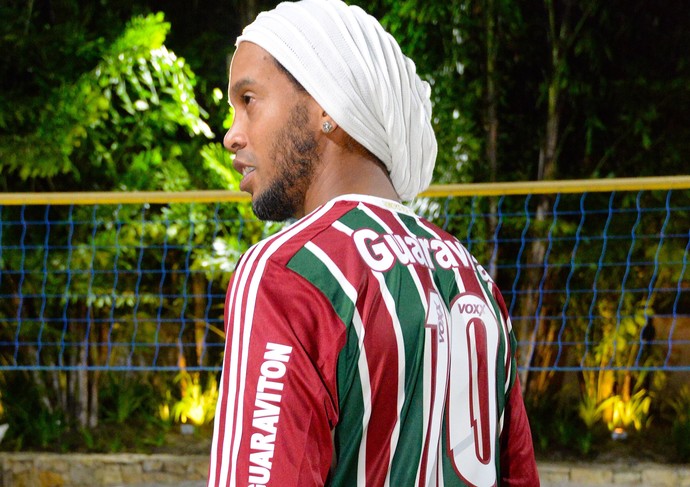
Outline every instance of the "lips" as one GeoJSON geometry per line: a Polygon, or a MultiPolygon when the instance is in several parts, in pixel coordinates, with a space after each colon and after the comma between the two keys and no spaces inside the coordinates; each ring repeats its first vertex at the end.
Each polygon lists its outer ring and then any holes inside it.
{"type": "Polygon", "coordinates": [[[240,191],[251,192],[248,188],[251,180],[251,174],[255,171],[255,167],[238,160],[236,157],[233,163],[233,167],[236,171],[242,175],[242,179],[240,183],[240,191]]]}

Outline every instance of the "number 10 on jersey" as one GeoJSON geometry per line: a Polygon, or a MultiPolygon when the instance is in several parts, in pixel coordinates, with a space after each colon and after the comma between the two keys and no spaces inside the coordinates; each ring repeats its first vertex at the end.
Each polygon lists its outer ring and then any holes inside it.
{"type": "MultiPolygon", "coordinates": [[[[496,362],[500,339],[499,322],[491,307],[482,297],[472,293],[459,294],[452,302],[449,319],[438,293],[432,292],[429,297],[429,307],[426,327],[430,329],[432,352],[431,397],[430,404],[432,412],[430,423],[435,424],[439,419],[444,401],[446,408],[446,442],[451,463],[460,477],[469,484],[479,487],[496,485],[495,454],[496,450],[497,406],[496,362]]],[[[427,437],[430,445],[437,445],[438,438],[427,437]]]]}

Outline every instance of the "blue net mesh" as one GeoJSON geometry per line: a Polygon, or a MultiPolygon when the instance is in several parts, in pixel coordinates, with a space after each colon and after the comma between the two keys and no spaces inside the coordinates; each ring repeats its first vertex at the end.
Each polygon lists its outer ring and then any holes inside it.
{"type": "MultiPolygon", "coordinates": [[[[141,370],[219,370],[223,351],[223,309],[227,283],[238,258],[249,246],[279,228],[256,221],[247,203],[209,203],[46,205],[28,204],[0,206],[0,370],[36,369],[141,370]]],[[[688,265],[690,249],[690,190],[643,190],[628,191],[429,198],[416,200],[414,207],[459,238],[496,279],[504,295],[519,343],[519,363],[522,370],[539,371],[603,370],[690,370],[690,283],[688,265]]]]}

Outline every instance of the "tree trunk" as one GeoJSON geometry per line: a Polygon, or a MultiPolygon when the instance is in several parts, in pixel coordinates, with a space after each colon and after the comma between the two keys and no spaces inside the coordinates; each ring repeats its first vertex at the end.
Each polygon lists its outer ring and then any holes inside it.
{"type": "MultiPolygon", "coordinates": [[[[105,365],[107,350],[106,346],[104,345],[107,341],[107,327],[103,326],[99,326],[97,330],[93,330],[90,334],[91,340],[91,363],[94,365],[105,365]],[[103,344],[99,347],[97,344],[103,344]]],[[[99,404],[99,391],[101,372],[100,370],[95,370],[90,373],[89,391],[90,389],[89,400],[89,414],[88,423],[90,428],[94,428],[98,426],[99,404]]]]}
{"type": "MultiPolygon", "coordinates": [[[[497,142],[498,132],[498,127],[496,83],[498,76],[496,68],[498,47],[497,42],[495,0],[485,0],[484,10],[486,59],[485,88],[485,155],[489,173],[489,181],[496,182],[498,164],[497,159],[498,146],[497,142]]],[[[488,200],[490,205],[488,230],[490,238],[494,236],[498,223],[497,211],[498,206],[496,197],[492,197],[488,200]]],[[[497,278],[498,251],[492,253],[488,265],[488,271],[492,278],[497,278]]]]}
{"type": "MultiPolygon", "coordinates": [[[[77,374],[76,399],[76,420],[79,427],[86,428],[88,424],[89,398],[88,379],[88,373],[86,369],[88,365],[89,346],[89,342],[87,334],[87,328],[84,328],[79,331],[79,336],[81,344],[79,348],[79,356],[77,374]]],[[[85,315],[91,317],[88,313],[85,315]]]]}
{"type": "MultiPolygon", "coordinates": [[[[517,330],[518,340],[524,343],[528,343],[528,347],[521,355],[518,362],[524,367],[520,373],[520,378],[524,395],[529,389],[530,374],[527,368],[532,364],[535,356],[538,333],[542,325],[542,313],[537,309],[538,301],[539,284],[544,273],[548,271],[543,266],[546,248],[543,242],[535,239],[528,255],[526,279],[524,288],[533,292],[527,293],[520,306],[520,314],[523,318],[517,330]],[[529,317],[533,317],[535,322],[530,322],[529,317]]],[[[545,210],[548,206],[543,199],[538,206],[536,218],[537,224],[544,219],[545,210]]]]}
{"type": "Polygon", "coordinates": [[[258,11],[258,5],[257,0],[246,0],[237,3],[237,8],[241,13],[241,17],[243,26],[247,25],[254,21],[259,12],[258,11]]]}
{"type": "MultiPolygon", "coordinates": [[[[592,16],[597,2],[579,2],[578,6],[583,10],[576,23],[573,22],[573,10],[576,4],[575,0],[544,0],[548,22],[548,43],[550,59],[549,74],[546,84],[547,101],[545,130],[539,153],[537,180],[555,180],[558,174],[558,158],[561,141],[562,101],[566,84],[567,63],[566,54],[573,46],[586,20],[592,16]]],[[[527,320],[523,320],[522,325],[517,331],[519,340],[530,342],[525,358],[520,360],[523,366],[530,366],[537,351],[535,341],[537,332],[541,326],[540,310],[536,310],[538,298],[536,294],[530,293],[521,308],[523,317],[534,316],[535,322],[531,330],[527,320]]],[[[530,290],[537,290],[542,278],[547,279],[547,269],[543,267],[546,248],[546,241],[535,239],[530,250],[527,264],[531,266],[523,288],[530,290]]],[[[539,231],[552,209],[552,195],[540,195],[537,206],[534,225],[539,231]]],[[[529,389],[529,376],[526,368],[521,374],[522,387],[525,394],[529,389]]]]}
{"type": "Polygon", "coordinates": [[[31,23],[31,22],[33,15],[34,0],[27,0],[26,7],[27,7],[27,11],[26,18],[24,24],[24,28],[23,32],[25,37],[29,35],[29,30],[31,23]]]}
{"type": "MultiPolygon", "coordinates": [[[[567,36],[567,18],[557,28],[555,0],[545,0],[549,27],[550,75],[547,81],[547,108],[545,130],[539,153],[537,180],[552,180],[556,176],[557,162],[557,149],[559,140],[561,80],[564,69],[564,61],[562,51],[564,36],[567,36]]],[[[522,307],[522,317],[534,316],[535,322],[531,331],[529,327],[529,320],[523,320],[518,335],[519,340],[529,343],[525,358],[520,361],[525,367],[521,373],[521,383],[525,394],[529,389],[529,374],[526,367],[532,364],[536,350],[536,335],[541,326],[541,311],[537,309],[538,297],[535,293],[529,293],[522,307]]],[[[530,269],[527,273],[525,288],[531,290],[538,290],[539,284],[547,270],[540,271],[543,267],[546,245],[544,239],[535,239],[531,246],[527,263],[530,269]]],[[[551,210],[551,195],[541,195],[536,210],[534,226],[538,229],[542,227],[547,215],[551,210]]]]}
{"type": "Polygon", "coordinates": [[[193,277],[192,283],[194,298],[195,345],[197,365],[202,367],[205,357],[204,351],[206,332],[206,323],[204,318],[206,307],[205,290],[206,292],[206,282],[202,275],[196,274],[193,277]]]}

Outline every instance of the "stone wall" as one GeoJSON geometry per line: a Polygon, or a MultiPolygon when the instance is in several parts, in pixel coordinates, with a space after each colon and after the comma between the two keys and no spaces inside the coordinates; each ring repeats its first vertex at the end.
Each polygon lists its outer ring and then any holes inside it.
{"type": "Polygon", "coordinates": [[[208,470],[208,455],[194,456],[127,454],[64,454],[24,453],[2,453],[0,455],[0,487],[88,487],[142,485],[146,484],[177,485],[184,481],[201,481],[207,478],[208,470]]]}
{"type": "Polygon", "coordinates": [[[592,487],[599,486],[628,487],[690,487],[690,465],[663,465],[647,463],[637,463],[633,464],[621,463],[612,464],[562,463],[555,463],[545,462],[538,465],[542,487],[592,487]]]}
{"type": "MultiPolygon", "coordinates": [[[[169,485],[203,486],[207,475],[208,455],[191,455],[182,457],[173,455],[113,454],[76,454],[8,453],[1,452],[0,457],[0,487],[75,487],[126,486],[149,487],[169,485]]],[[[642,486],[649,487],[690,487],[690,465],[663,465],[639,463],[633,464],[586,464],[539,462],[539,469],[543,487],[586,487],[603,486],[626,487],[642,486]]]]}

